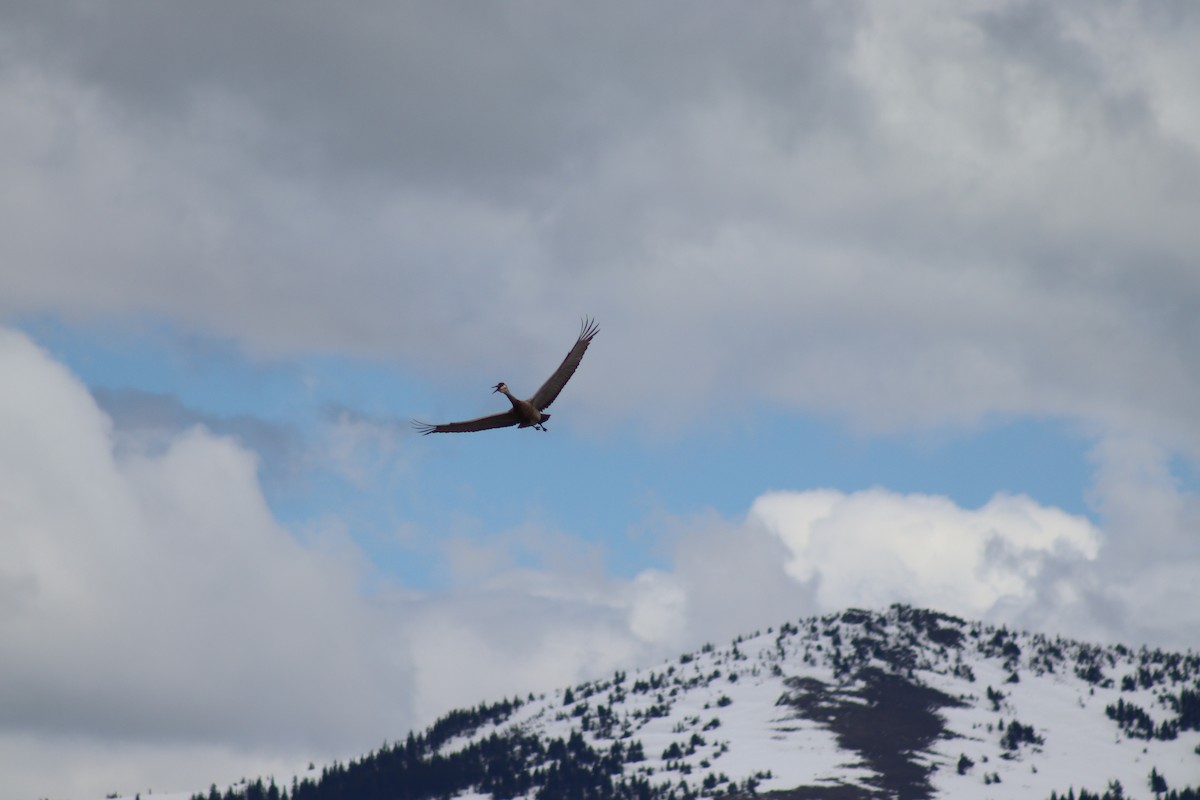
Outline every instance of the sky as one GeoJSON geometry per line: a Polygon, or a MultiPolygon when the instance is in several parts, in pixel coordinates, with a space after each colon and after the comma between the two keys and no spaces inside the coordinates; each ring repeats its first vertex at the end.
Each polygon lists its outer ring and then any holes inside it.
{"type": "Polygon", "coordinates": [[[0,5],[0,741],[0,796],[92,800],[111,792],[186,791],[360,755],[455,707],[570,684],[810,614],[904,602],[1000,624],[1091,640],[1183,649],[1200,645],[1200,104],[1200,9],[1187,2],[814,2],[414,3],[164,4],[143,0],[51,4],[10,0],[0,5]],[[409,420],[452,421],[504,410],[496,382],[530,396],[566,354],[587,315],[601,331],[553,408],[549,429],[418,437],[409,420]]]}

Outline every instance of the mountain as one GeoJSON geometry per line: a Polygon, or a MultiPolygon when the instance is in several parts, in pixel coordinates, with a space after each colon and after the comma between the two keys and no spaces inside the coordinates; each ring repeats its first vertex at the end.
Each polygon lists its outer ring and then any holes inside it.
{"type": "Polygon", "coordinates": [[[724,647],[708,645],[668,663],[556,691],[452,712],[419,735],[282,787],[260,781],[195,796],[199,800],[424,800],[436,798],[623,798],[768,797],[777,800],[840,800],[940,798],[1200,798],[1200,654],[1097,645],[970,622],[945,614],[897,605],[882,613],[857,610],[800,620],[737,638],[724,647]]]}

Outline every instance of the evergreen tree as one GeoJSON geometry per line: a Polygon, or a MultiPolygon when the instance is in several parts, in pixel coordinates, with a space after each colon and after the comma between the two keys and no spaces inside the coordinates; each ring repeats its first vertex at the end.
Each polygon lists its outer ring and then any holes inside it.
{"type": "Polygon", "coordinates": [[[1163,776],[1157,771],[1156,767],[1152,767],[1149,777],[1149,787],[1154,794],[1159,795],[1168,791],[1168,786],[1163,776]]]}

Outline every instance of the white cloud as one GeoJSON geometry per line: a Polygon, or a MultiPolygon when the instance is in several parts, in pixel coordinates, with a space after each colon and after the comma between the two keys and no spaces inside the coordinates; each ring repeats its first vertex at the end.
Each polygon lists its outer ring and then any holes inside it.
{"type": "Polygon", "coordinates": [[[423,726],[448,709],[535,691],[545,691],[629,666],[653,651],[631,635],[625,616],[612,606],[623,590],[619,584],[606,585],[602,597],[575,576],[551,576],[525,572],[508,575],[521,580],[503,589],[463,590],[441,595],[413,607],[406,629],[406,647],[415,669],[416,720],[423,726]],[[560,591],[551,596],[544,592],[546,582],[558,583],[560,591]],[[537,586],[530,592],[525,583],[537,586]]]}
{"type": "Polygon", "coordinates": [[[329,415],[324,433],[324,450],[333,470],[357,489],[364,490],[386,479],[394,479],[397,474],[408,471],[408,465],[401,457],[399,441],[401,437],[400,426],[394,421],[383,421],[371,419],[344,409],[338,409],[329,415]]]}
{"type": "Polygon", "coordinates": [[[143,740],[99,740],[81,736],[0,732],[0,764],[5,770],[0,789],[9,798],[57,798],[61,800],[100,800],[114,793],[145,798],[205,791],[215,780],[229,784],[248,776],[275,776],[278,785],[290,784],[291,775],[306,775],[310,756],[284,755],[230,743],[196,743],[143,740]]]}
{"type": "Polygon", "coordinates": [[[646,642],[670,642],[680,631],[685,629],[688,607],[687,593],[671,575],[658,570],[650,569],[637,574],[630,588],[629,630],[637,639],[646,642]]]}
{"type": "MultiPolygon", "coordinates": [[[[0,734],[57,747],[63,742],[177,743],[182,749],[241,748],[247,753],[282,756],[370,746],[378,732],[400,724],[409,714],[406,673],[386,652],[387,623],[362,597],[354,552],[306,547],[275,522],[259,490],[254,455],[197,427],[179,436],[161,454],[114,456],[110,425],[83,385],[20,334],[0,330],[0,365],[12,386],[0,399],[0,513],[5,560],[0,569],[0,657],[6,668],[0,687],[0,734]]],[[[73,776],[48,774],[39,792],[57,794],[73,776]]],[[[29,780],[19,763],[4,763],[5,780],[29,780]]],[[[125,762],[125,782],[139,774],[134,764],[125,762]]],[[[200,780],[200,764],[189,775],[200,780]]]]}
{"type": "Polygon", "coordinates": [[[1109,610],[1108,636],[1118,639],[1144,639],[1175,648],[1193,648],[1200,639],[1200,536],[1200,498],[1193,488],[1184,487],[1170,469],[1171,449],[1142,437],[1112,436],[1101,441],[1092,452],[1098,469],[1092,498],[1103,520],[1105,535],[1104,555],[1093,596],[1109,610]]]}
{"type": "Polygon", "coordinates": [[[749,516],[783,541],[792,555],[785,568],[796,580],[813,583],[822,612],[852,606],[877,608],[896,602],[941,609],[971,618],[990,618],[1001,605],[1009,612],[1038,603],[1036,584],[1050,561],[1094,560],[1099,553],[1100,532],[1085,519],[1039,505],[1027,497],[999,495],[977,510],[962,509],[947,498],[869,490],[848,495],[833,491],[771,493],[756,499],[749,516]]]}
{"type": "Polygon", "coordinates": [[[999,494],[978,509],[963,508],[944,497],[898,494],[880,489],[847,494],[829,490],[767,493],[755,500],[743,529],[764,531],[787,547],[782,569],[812,591],[811,611],[830,612],[849,606],[879,607],[898,602],[934,608],[968,617],[1090,640],[1185,649],[1200,639],[1200,590],[1194,578],[1200,574],[1200,542],[1194,534],[1200,524],[1200,498],[1180,485],[1167,467],[1168,451],[1137,438],[1104,441],[1095,452],[1099,467],[1093,497],[1101,523],[1040,504],[1027,497],[999,494]]]}

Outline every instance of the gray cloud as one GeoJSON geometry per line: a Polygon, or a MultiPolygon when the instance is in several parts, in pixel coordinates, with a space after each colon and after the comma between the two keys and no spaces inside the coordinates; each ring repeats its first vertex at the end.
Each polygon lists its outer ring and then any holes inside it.
{"type": "Polygon", "coordinates": [[[1200,453],[1193,414],[1200,388],[1187,362],[1200,340],[1194,214],[1200,203],[1200,111],[1184,76],[1199,67],[1190,45],[1200,20],[1187,6],[1145,13],[1117,4],[999,4],[984,12],[931,3],[903,13],[881,6],[778,4],[750,16],[712,5],[572,9],[529,3],[491,9],[364,4],[353,15],[302,3],[281,14],[231,3],[220,13],[137,4],[79,7],[8,3],[0,73],[0,126],[4,131],[4,309],[90,316],[146,312],[229,337],[262,354],[331,350],[393,358],[444,381],[448,362],[472,372],[519,348],[553,361],[559,344],[547,334],[587,311],[604,319],[609,353],[584,376],[594,417],[615,421],[635,412],[638,398],[658,397],[684,425],[720,407],[720,387],[736,383],[743,398],[844,415],[867,428],[971,422],[989,414],[1063,414],[1104,426],[1135,426],[1200,453]]]}
{"type": "Polygon", "coordinates": [[[264,457],[268,463],[295,467],[302,461],[304,444],[297,430],[248,415],[222,416],[200,412],[185,405],[174,395],[129,388],[116,389],[97,387],[91,391],[98,406],[112,420],[118,448],[124,446],[139,452],[160,452],[183,431],[199,425],[215,435],[232,437],[250,450],[264,457]]]}
{"type": "Polygon", "coordinates": [[[148,2],[88,9],[48,9],[20,3],[8,8],[8,26],[20,32],[21,54],[53,69],[78,75],[136,113],[171,118],[186,117],[208,95],[229,95],[277,124],[272,141],[287,154],[305,156],[334,169],[357,168],[423,184],[487,188],[510,196],[514,183],[526,190],[598,147],[627,120],[673,112],[718,91],[793,96],[797,88],[787,76],[803,71],[811,88],[826,83],[819,68],[823,53],[851,33],[852,11],[831,13],[780,3],[764,6],[761,17],[717,6],[619,4],[573,11],[538,2],[523,2],[489,10],[453,3],[430,8],[375,2],[361,3],[354,14],[335,14],[319,3],[294,3],[286,14],[226,1],[202,10],[165,9],[148,2]]]}

